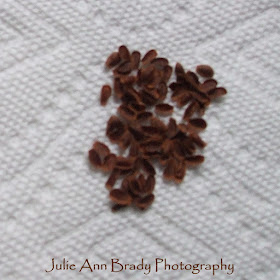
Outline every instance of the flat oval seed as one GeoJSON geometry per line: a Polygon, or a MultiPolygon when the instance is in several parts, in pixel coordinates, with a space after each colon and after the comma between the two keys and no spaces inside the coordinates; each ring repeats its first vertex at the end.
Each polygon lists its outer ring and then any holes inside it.
{"type": "Polygon", "coordinates": [[[109,98],[110,98],[112,90],[110,86],[108,85],[104,85],[101,90],[100,101],[101,105],[104,106],[106,105],[109,98]]]}
{"type": "Polygon", "coordinates": [[[201,118],[193,118],[195,119],[190,119],[189,122],[189,124],[193,127],[200,129],[202,129],[202,130],[206,128],[207,126],[207,124],[205,120],[201,118]]]}
{"type": "Polygon", "coordinates": [[[130,54],[128,48],[124,45],[123,45],[119,47],[119,55],[121,59],[121,60],[125,61],[129,61],[130,59],[130,54]]]}
{"type": "Polygon", "coordinates": [[[148,195],[144,197],[142,197],[136,198],[134,202],[137,207],[143,210],[147,209],[153,202],[155,197],[153,196],[155,195],[151,194],[149,195],[148,195]]]}
{"type": "Polygon", "coordinates": [[[202,163],[203,163],[204,159],[204,156],[198,155],[194,156],[189,156],[185,158],[185,162],[187,166],[192,167],[194,167],[202,163]]]}
{"type": "Polygon", "coordinates": [[[105,65],[107,66],[105,67],[111,68],[117,65],[120,61],[121,60],[118,52],[113,52],[107,59],[105,65]]]}
{"type": "Polygon", "coordinates": [[[157,104],[155,108],[155,112],[160,115],[163,116],[168,116],[172,114],[173,112],[173,106],[170,105],[165,103],[161,103],[163,104],[157,104]]]}
{"type": "Polygon", "coordinates": [[[133,53],[132,51],[131,58],[131,68],[134,70],[138,69],[139,67],[140,60],[141,56],[140,52],[136,51],[134,51],[133,53]]]}
{"type": "Polygon", "coordinates": [[[156,58],[157,54],[156,50],[152,50],[154,49],[150,50],[146,53],[142,59],[142,63],[145,64],[150,62],[151,61],[155,58],[156,58]]]}
{"type": "Polygon", "coordinates": [[[198,65],[196,68],[196,72],[201,76],[205,78],[212,78],[214,74],[214,71],[211,66],[207,65],[198,65]]]}
{"type": "Polygon", "coordinates": [[[110,191],[110,195],[109,196],[111,200],[119,205],[130,205],[132,201],[132,199],[130,195],[126,192],[124,190],[118,189],[114,189],[110,191]]]}
{"type": "Polygon", "coordinates": [[[100,167],[102,163],[101,160],[101,159],[98,153],[95,149],[91,149],[90,151],[89,149],[89,159],[92,165],[96,167],[100,167]]]}

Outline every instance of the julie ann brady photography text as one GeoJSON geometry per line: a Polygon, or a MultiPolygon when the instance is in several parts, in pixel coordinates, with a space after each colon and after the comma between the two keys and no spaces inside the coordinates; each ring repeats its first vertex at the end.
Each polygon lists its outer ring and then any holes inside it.
{"type": "Polygon", "coordinates": [[[144,257],[137,263],[130,263],[117,258],[113,258],[108,261],[108,263],[96,263],[90,259],[86,259],[79,263],[74,263],[64,258],[61,260],[59,260],[52,258],[49,264],[46,264],[45,273],[54,273],[57,271],[74,271],[83,272],[88,271],[92,272],[97,271],[109,271],[113,273],[120,273],[125,271],[129,271],[142,272],[146,275],[149,275],[152,271],[156,272],[164,270],[165,271],[183,271],[188,272],[194,274],[198,274],[202,271],[209,271],[214,277],[217,272],[224,273],[231,276],[234,272],[234,264],[228,264],[224,262],[222,257],[218,263],[212,264],[196,263],[192,264],[181,261],[174,263],[169,262],[167,258],[156,258],[151,262],[145,262],[144,257]]]}

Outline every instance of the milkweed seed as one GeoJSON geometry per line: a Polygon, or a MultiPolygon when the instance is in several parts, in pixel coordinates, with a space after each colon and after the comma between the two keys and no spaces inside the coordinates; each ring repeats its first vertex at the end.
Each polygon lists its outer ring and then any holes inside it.
{"type": "Polygon", "coordinates": [[[194,119],[190,119],[189,122],[189,127],[192,129],[200,130],[204,130],[207,126],[207,123],[205,122],[206,121],[200,118],[196,118],[194,119]]]}
{"type": "Polygon", "coordinates": [[[149,175],[144,185],[143,186],[144,193],[149,194],[150,194],[154,191],[155,185],[155,177],[151,175],[149,175]]]}
{"type": "Polygon", "coordinates": [[[156,58],[157,54],[156,50],[149,50],[144,56],[142,59],[142,63],[145,64],[151,61],[155,58],[156,58]]]}
{"type": "Polygon", "coordinates": [[[168,65],[169,61],[165,58],[160,57],[158,58],[154,58],[151,62],[151,64],[155,66],[156,68],[160,69],[164,69],[164,67],[168,65]]]}
{"type": "Polygon", "coordinates": [[[102,164],[101,159],[98,153],[95,149],[91,149],[90,151],[89,149],[89,159],[92,165],[96,167],[101,167],[102,164]]]}
{"type": "Polygon", "coordinates": [[[102,170],[105,171],[112,171],[115,167],[116,162],[116,158],[117,158],[115,154],[109,154],[104,158],[104,162],[102,166],[102,170]]]}
{"type": "Polygon", "coordinates": [[[144,171],[148,174],[153,175],[155,175],[155,170],[151,163],[147,160],[146,159],[142,159],[142,167],[144,171]]]}
{"type": "Polygon", "coordinates": [[[216,88],[210,91],[208,94],[210,98],[211,99],[223,96],[224,95],[227,93],[226,89],[222,87],[218,87],[220,88],[216,88]]]}
{"type": "Polygon", "coordinates": [[[130,62],[129,61],[125,61],[119,65],[116,69],[117,72],[121,74],[129,74],[132,70],[132,66],[130,62]]]}
{"type": "Polygon", "coordinates": [[[164,71],[163,76],[163,80],[165,83],[168,82],[172,74],[172,67],[169,65],[165,65],[163,71],[164,71]]]}
{"type": "Polygon", "coordinates": [[[109,197],[113,203],[112,210],[113,212],[132,204],[143,210],[148,208],[154,202],[155,174],[154,162],[158,162],[163,167],[163,177],[176,183],[182,183],[188,167],[196,167],[204,161],[204,156],[196,154],[198,149],[203,149],[206,145],[198,133],[205,129],[207,124],[201,117],[211,102],[216,98],[223,96],[228,92],[222,87],[217,87],[218,83],[213,77],[214,71],[209,65],[198,65],[195,72],[189,70],[185,71],[184,67],[179,63],[174,66],[175,81],[168,82],[172,76],[173,69],[166,58],[159,57],[156,50],[149,50],[142,59],[139,51],[130,52],[126,46],[122,45],[106,59],[105,66],[111,68],[113,79],[113,90],[109,84],[102,87],[100,94],[100,105],[105,106],[113,91],[114,97],[120,102],[118,109],[118,116],[114,115],[107,121],[106,135],[112,143],[116,143],[122,156],[116,155],[102,142],[96,140],[88,153],[89,161],[95,168],[111,173],[105,185],[110,192],[109,197]],[[160,117],[172,116],[173,110],[187,106],[183,115],[183,121],[177,125],[175,119],[171,117],[166,122],[160,117]],[[171,91],[171,100],[176,106],[171,105],[165,101],[169,91],[171,91]],[[121,179],[120,187],[116,186],[117,179],[121,179]]]}
{"type": "Polygon", "coordinates": [[[183,118],[184,120],[188,120],[195,112],[197,109],[198,111],[199,106],[197,102],[193,101],[192,101],[188,107],[186,109],[184,113],[183,118]]]}
{"type": "Polygon", "coordinates": [[[127,47],[123,45],[119,47],[119,55],[122,61],[129,61],[130,59],[130,53],[127,47]]]}
{"type": "Polygon", "coordinates": [[[168,116],[172,114],[173,112],[173,106],[170,105],[165,103],[161,103],[163,104],[157,104],[155,107],[155,112],[160,115],[163,116],[168,116]]]}
{"type": "Polygon", "coordinates": [[[121,138],[125,132],[125,127],[123,123],[122,123],[118,117],[114,116],[112,116],[109,120],[107,124],[107,127],[106,134],[111,141],[114,142],[118,142],[121,138]]]}
{"type": "Polygon", "coordinates": [[[100,101],[101,105],[104,106],[106,105],[109,98],[110,98],[112,89],[111,88],[109,85],[104,85],[101,90],[100,101]]]}
{"type": "Polygon", "coordinates": [[[135,70],[139,68],[139,67],[141,56],[140,52],[136,51],[134,51],[133,53],[132,51],[131,58],[131,66],[132,70],[135,70]]]}
{"type": "Polygon", "coordinates": [[[195,155],[197,156],[189,156],[185,158],[185,162],[187,166],[192,167],[196,166],[202,163],[203,163],[204,159],[204,157],[200,155],[195,155]]]}
{"type": "Polygon", "coordinates": [[[111,68],[116,66],[121,60],[120,56],[118,52],[113,52],[107,59],[105,64],[107,68],[111,68]]]}
{"type": "Polygon", "coordinates": [[[119,171],[114,169],[108,179],[105,185],[108,190],[112,190],[116,182],[119,177],[120,173],[119,175],[119,171]]]}
{"type": "Polygon", "coordinates": [[[110,195],[109,196],[111,200],[119,205],[130,205],[132,203],[132,199],[130,195],[126,192],[120,189],[114,189],[110,191],[110,195]]]}
{"type": "Polygon", "coordinates": [[[185,73],[185,71],[183,67],[180,63],[176,63],[175,69],[175,73],[177,77],[178,76],[184,77],[185,73]]]}
{"type": "Polygon", "coordinates": [[[214,74],[214,70],[208,65],[198,65],[196,68],[196,72],[201,76],[207,78],[212,78],[214,74]]]}
{"type": "Polygon", "coordinates": [[[199,90],[204,93],[207,93],[216,88],[217,84],[217,81],[213,79],[210,79],[203,82],[203,83],[199,85],[199,90]]]}
{"type": "Polygon", "coordinates": [[[93,145],[93,147],[97,152],[101,158],[105,158],[106,156],[110,154],[110,150],[109,149],[106,145],[98,141],[96,141],[93,145]]]}

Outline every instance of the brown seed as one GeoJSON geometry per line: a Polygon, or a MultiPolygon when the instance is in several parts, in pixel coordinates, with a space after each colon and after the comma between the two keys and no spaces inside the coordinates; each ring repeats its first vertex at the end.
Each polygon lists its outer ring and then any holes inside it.
{"type": "Polygon", "coordinates": [[[183,87],[182,86],[181,84],[176,82],[172,82],[169,86],[170,89],[174,91],[179,89],[183,87]]]}
{"type": "Polygon", "coordinates": [[[131,180],[129,188],[132,193],[137,196],[143,194],[143,191],[140,184],[139,183],[137,179],[133,179],[135,180],[131,180]]]}
{"type": "Polygon", "coordinates": [[[116,72],[120,74],[129,74],[132,70],[132,66],[130,62],[129,61],[125,61],[123,62],[116,68],[116,72]]]}
{"type": "Polygon", "coordinates": [[[178,161],[175,169],[174,176],[173,180],[177,183],[181,183],[183,180],[185,176],[186,172],[186,163],[184,161],[180,161],[179,163],[178,161]]]}
{"type": "Polygon", "coordinates": [[[132,139],[132,138],[129,132],[126,130],[122,138],[121,138],[119,143],[118,143],[120,148],[124,150],[128,148],[130,146],[132,139]]]}
{"type": "Polygon", "coordinates": [[[182,123],[181,123],[179,124],[178,125],[178,129],[184,133],[188,133],[189,131],[189,130],[186,124],[182,123]]]}
{"type": "Polygon", "coordinates": [[[181,140],[181,144],[184,148],[187,154],[192,155],[195,153],[196,149],[196,147],[193,142],[192,139],[188,138],[183,139],[181,140]]]}
{"type": "Polygon", "coordinates": [[[143,174],[140,174],[138,178],[138,182],[140,186],[140,187],[143,191],[146,185],[146,180],[143,174]]]}
{"type": "Polygon", "coordinates": [[[163,78],[162,80],[166,83],[168,82],[172,74],[172,67],[168,65],[166,65],[163,70],[164,71],[163,78]]]}
{"type": "Polygon", "coordinates": [[[98,141],[96,141],[95,143],[94,141],[93,147],[97,152],[102,159],[106,157],[106,156],[110,154],[110,149],[104,144],[98,141]]]}
{"type": "Polygon", "coordinates": [[[132,70],[135,70],[139,68],[140,60],[141,56],[140,52],[136,51],[133,51],[131,55],[131,66],[132,70]]]}
{"type": "Polygon", "coordinates": [[[114,169],[108,179],[105,185],[108,190],[112,190],[116,182],[119,177],[120,173],[119,175],[119,171],[114,169]]]}
{"type": "Polygon", "coordinates": [[[155,58],[156,58],[157,54],[156,50],[149,50],[144,56],[142,59],[142,63],[145,64],[149,63],[150,62],[155,58]]]}
{"type": "Polygon", "coordinates": [[[91,149],[90,151],[89,149],[89,159],[92,165],[98,168],[100,168],[102,164],[101,159],[98,153],[95,149],[91,149]]]}
{"type": "Polygon", "coordinates": [[[109,98],[110,98],[112,89],[111,88],[109,85],[104,85],[101,90],[100,101],[101,105],[104,106],[106,105],[109,98]]]}
{"type": "Polygon", "coordinates": [[[134,164],[134,159],[130,158],[123,157],[119,156],[120,157],[117,157],[115,166],[117,169],[124,170],[129,170],[133,168],[134,164]]]}
{"type": "Polygon", "coordinates": [[[107,59],[105,64],[106,66],[106,67],[110,68],[114,67],[119,63],[121,59],[118,52],[113,52],[107,59]]]}
{"type": "Polygon", "coordinates": [[[153,115],[151,112],[142,112],[137,115],[137,120],[140,121],[145,121],[151,119],[153,115]]]}
{"type": "Polygon", "coordinates": [[[144,111],[146,108],[146,106],[138,103],[130,103],[130,108],[136,112],[144,112],[144,111]]]}
{"type": "Polygon", "coordinates": [[[104,158],[104,162],[102,166],[102,170],[106,172],[111,171],[115,168],[116,159],[116,155],[114,154],[110,154],[108,155],[104,158]]]}
{"type": "Polygon", "coordinates": [[[199,135],[195,133],[191,133],[189,136],[190,138],[193,142],[193,143],[197,145],[198,147],[203,148],[207,145],[207,143],[203,141],[199,135]]]}
{"type": "Polygon", "coordinates": [[[128,107],[129,106],[124,105],[120,105],[118,109],[118,111],[120,115],[121,116],[125,119],[129,121],[135,120],[136,116],[135,112],[128,107]]]}
{"type": "Polygon", "coordinates": [[[129,61],[130,59],[130,54],[128,48],[125,46],[123,45],[119,47],[119,55],[122,61],[129,61]]]}
{"type": "Polygon", "coordinates": [[[142,98],[142,102],[148,106],[153,106],[157,103],[158,99],[157,98],[153,93],[146,91],[142,90],[141,92],[142,98]]]}
{"type": "Polygon", "coordinates": [[[123,84],[129,85],[133,85],[136,81],[137,77],[136,79],[136,76],[120,76],[120,82],[123,84]]]}
{"type": "Polygon", "coordinates": [[[136,206],[142,210],[145,210],[146,209],[153,203],[154,199],[155,198],[153,194],[149,194],[151,195],[148,195],[144,197],[140,197],[135,199],[134,202],[136,206]]]}
{"type": "Polygon", "coordinates": [[[185,158],[185,162],[188,167],[194,167],[202,163],[203,163],[204,159],[204,157],[200,155],[195,155],[197,156],[188,156],[185,158]]]}
{"type": "Polygon", "coordinates": [[[158,69],[164,69],[164,67],[168,65],[169,61],[165,58],[159,57],[160,58],[155,58],[151,61],[151,65],[152,64],[158,69]]]}
{"type": "Polygon", "coordinates": [[[143,186],[143,192],[147,194],[151,194],[154,190],[155,186],[155,177],[151,175],[149,175],[144,185],[143,186]]]}
{"type": "Polygon", "coordinates": [[[222,96],[226,94],[227,92],[227,90],[226,89],[222,87],[217,87],[219,88],[216,88],[210,91],[208,94],[211,100],[212,99],[217,98],[222,96]]]}
{"type": "Polygon", "coordinates": [[[190,86],[195,89],[197,89],[199,85],[199,79],[198,77],[195,73],[191,71],[187,71],[185,74],[184,78],[186,83],[190,86]]]}
{"type": "Polygon", "coordinates": [[[144,69],[139,70],[139,76],[141,77],[139,77],[141,81],[141,84],[148,84],[152,83],[155,78],[155,70],[154,66],[151,65],[149,66],[144,69]]]}
{"type": "Polygon", "coordinates": [[[166,84],[164,82],[160,82],[162,83],[159,83],[157,90],[157,91],[159,95],[159,100],[162,101],[166,98],[167,92],[168,90],[166,84]]]}
{"type": "Polygon", "coordinates": [[[128,192],[130,188],[131,176],[126,176],[123,180],[121,185],[121,189],[126,192],[128,192]]]}
{"type": "Polygon", "coordinates": [[[172,143],[172,150],[174,155],[177,159],[182,160],[187,156],[187,151],[181,143],[181,142],[177,140],[178,141],[174,140],[172,143]]]}
{"type": "Polygon", "coordinates": [[[109,196],[111,200],[119,205],[130,205],[132,201],[132,199],[130,195],[126,192],[120,189],[114,189],[110,191],[110,195],[109,196]]]}
{"type": "Polygon", "coordinates": [[[177,88],[179,89],[175,89],[173,93],[172,92],[171,100],[175,102],[176,102],[181,98],[185,96],[190,97],[188,96],[192,96],[190,91],[183,88],[177,88]]]}
{"type": "Polygon", "coordinates": [[[214,70],[208,65],[198,65],[196,68],[196,72],[201,76],[205,78],[212,78],[214,74],[214,70]]]}
{"type": "Polygon", "coordinates": [[[217,81],[213,79],[210,79],[203,82],[203,83],[199,85],[199,90],[204,93],[207,93],[216,88],[217,84],[217,81]]]}
{"type": "Polygon", "coordinates": [[[159,119],[160,118],[154,117],[152,119],[151,117],[150,123],[152,127],[156,127],[157,131],[161,133],[159,134],[162,134],[166,132],[167,131],[167,127],[164,122],[159,119]]]}
{"type": "Polygon", "coordinates": [[[109,139],[113,142],[117,142],[121,139],[125,132],[125,125],[121,122],[119,118],[115,116],[112,116],[109,120],[107,124],[106,134],[109,139]]]}
{"type": "Polygon", "coordinates": [[[170,105],[165,103],[160,103],[162,104],[157,104],[155,108],[155,112],[160,115],[163,116],[168,116],[172,114],[173,112],[173,106],[170,105]]]}
{"type": "Polygon", "coordinates": [[[195,119],[190,119],[189,122],[188,126],[190,129],[198,131],[203,130],[207,127],[207,124],[205,120],[201,118],[193,118],[195,119]]]}
{"type": "Polygon", "coordinates": [[[195,112],[196,111],[197,111],[199,107],[197,102],[193,101],[194,102],[191,102],[189,106],[186,109],[184,113],[183,119],[186,120],[188,120],[195,112]]]}
{"type": "Polygon", "coordinates": [[[138,129],[134,128],[129,126],[128,129],[131,134],[133,137],[135,141],[140,142],[146,139],[146,137],[143,133],[143,132],[138,129]]]}
{"type": "Polygon", "coordinates": [[[148,174],[153,175],[155,175],[155,170],[151,163],[147,160],[146,159],[142,159],[142,167],[144,171],[148,174]]]}
{"type": "Polygon", "coordinates": [[[135,90],[131,88],[129,88],[125,90],[123,96],[122,94],[121,100],[123,103],[128,105],[131,104],[137,104],[142,103],[141,98],[139,96],[138,92],[135,90]]]}
{"type": "Polygon", "coordinates": [[[132,157],[136,157],[138,156],[140,151],[139,148],[139,144],[137,142],[133,141],[132,142],[130,147],[129,156],[132,157]]]}
{"type": "Polygon", "coordinates": [[[168,125],[167,134],[168,138],[171,138],[175,136],[177,132],[177,127],[176,120],[172,118],[170,118],[169,121],[168,125]]]}
{"type": "Polygon", "coordinates": [[[168,160],[166,166],[164,170],[163,175],[166,180],[172,180],[174,178],[174,174],[175,170],[176,160],[172,158],[168,160]]]}
{"type": "Polygon", "coordinates": [[[140,146],[142,149],[142,151],[147,152],[152,152],[159,151],[161,147],[162,143],[162,141],[154,140],[149,140],[147,141],[146,141],[140,144],[140,146]]]}
{"type": "Polygon", "coordinates": [[[182,78],[185,74],[185,71],[183,67],[180,63],[176,63],[175,70],[176,77],[177,76],[181,76],[182,78]]]}
{"type": "Polygon", "coordinates": [[[141,126],[141,128],[143,132],[151,137],[151,136],[160,135],[162,134],[162,131],[160,127],[152,126],[141,126]]]}
{"type": "Polygon", "coordinates": [[[210,99],[207,94],[203,93],[204,92],[194,91],[189,91],[192,95],[194,99],[195,99],[201,103],[203,104],[207,104],[207,106],[210,102],[210,99]]]}

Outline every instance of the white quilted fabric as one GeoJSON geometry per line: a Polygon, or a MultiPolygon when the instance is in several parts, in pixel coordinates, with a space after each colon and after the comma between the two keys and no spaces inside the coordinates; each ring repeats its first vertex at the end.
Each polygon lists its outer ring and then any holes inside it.
{"type": "Polygon", "coordinates": [[[174,279],[220,279],[257,280],[280,279],[280,215],[279,211],[280,147],[279,51],[280,47],[280,4],[278,0],[151,0],[141,1],[55,0],[0,0],[0,178],[0,280],[73,279],[174,279]],[[179,60],[186,68],[193,69],[197,64],[208,63],[214,67],[219,84],[228,88],[228,95],[210,107],[205,116],[209,126],[202,137],[209,143],[204,153],[206,161],[200,168],[189,172],[180,187],[164,183],[159,172],[157,177],[156,200],[148,211],[139,213],[131,209],[112,214],[104,185],[107,177],[90,169],[86,154],[95,139],[110,144],[104,134],[105,122],[118,105],[111,100],[106,108],[99,106],[99,93],[102,85],[112,80],[103,68],[105,58],[121,44],[144,52],[155,47],[161,56],[168,57],[172,65],[179,60]],[[214,276],[207,270],[195,275],[188,271],[153,271],[146,277],[142,271],[129,271],[118,273],[107,271],[57,271],[46,273],[53,257],[58,261],[65,258],[79,267],[87,257],[92,263],[109,263],[111,258],[119,258],[125,263],[153,262],[156,257],[166,258],[169,263],[218,263],[222,257],[225,263],[235,265],[234,273],[230,276],[220,270],[214,276]]]}

